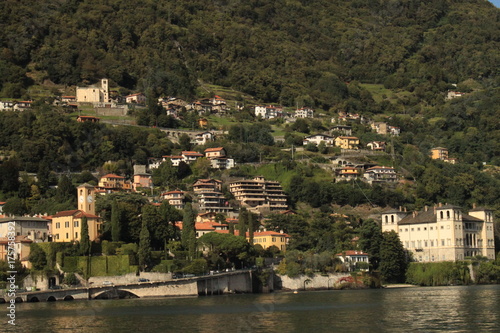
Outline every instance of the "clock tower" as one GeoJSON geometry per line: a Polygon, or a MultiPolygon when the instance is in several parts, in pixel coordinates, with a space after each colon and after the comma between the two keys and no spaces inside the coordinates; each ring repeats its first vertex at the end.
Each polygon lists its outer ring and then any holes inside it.
{"type": "Polygon", "coordinates": [[[78,209],[86,213],[90,214],[95,215],[95,187],[91,185],[87,184],[83,184],[77,187],[77,191],[78,209]]]}

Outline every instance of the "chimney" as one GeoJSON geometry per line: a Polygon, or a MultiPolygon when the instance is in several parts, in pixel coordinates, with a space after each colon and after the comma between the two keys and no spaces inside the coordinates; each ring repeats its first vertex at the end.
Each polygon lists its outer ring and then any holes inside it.
{"type": "Polygon", "coordinates": [[[416,217],[416,213],[417,212],[413,211],[412,216],[414,219],[416,217]]]}
{"type": "Polygon", "coordinates": [[[399,206],[399,211],[402,211],[402,206],[399,206]]]}
{"type": "Polygon", "coordinates": [[[407,207],[404,207],[404,212],[407,212],[407,207]]]}
{"type": "Polygon", "coordinates": [[[473,209],[476,209],[476,203],[474,202],[472,206],[473,209]]]}
{"type": "Polygon", "coordinates": [[[429,207],[426,205],[425,204],[424,211],[427,212],[429,207]]]}
{"type": "Polygon", "coordinates": [[[441,202],[439,203],[439,207],[442,207],[443,206],[441,202]]]}

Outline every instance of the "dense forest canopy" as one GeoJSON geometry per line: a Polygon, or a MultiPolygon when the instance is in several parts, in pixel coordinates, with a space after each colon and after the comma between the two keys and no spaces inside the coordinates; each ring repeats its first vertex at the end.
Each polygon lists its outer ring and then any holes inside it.
{"type": "Polygon", "coordinates": [[[95,82],[102,77],[108,77],[117,85],[130,89],[140,89],[156,95],[165,94],[187,97],[194,95],[198,79],[238,89],[267,102],[279,102],[284,105],[294,105],[298,99],[313,106],[329,107],[347,97],[345,82],[353,81],[383,83],[390,88],[421,89],[438,92],[447,90],[450,83],[458,83],[470,78],[484,80],[497,79],[500,60],[500,11],[485,0],[363,0],[341,1],[319,0],[300,1],[296,0],[203,1],[195,0],[158,1],[150,0],[42,0],[34,2],[23,0],[0,2],[0,90],[3,97],[20,97],[27,86],[38,80],[48,79],[55,83],[70,85],[95,82]]]}

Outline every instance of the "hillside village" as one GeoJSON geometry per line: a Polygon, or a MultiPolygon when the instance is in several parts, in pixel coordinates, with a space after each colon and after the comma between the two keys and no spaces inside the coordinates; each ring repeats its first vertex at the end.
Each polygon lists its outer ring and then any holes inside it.
{"type": "MultiPolygon", "coordinates": [[[[280,182],[257,175],[250,177],[238,177],[239,167],[247,165],[258,167],[275,164],[273,160],[262,160],[262,155],[254,162],[238,162],[223,145],[232,129],[217,129],[210,125],[209,116],[223,118],[237,111],[249,110],[255,122],[278,122],[300,131],[301,126],[311,126],[307,121],[320,121],[316,132],[295,137],[289,148],[280,148],[289,159],[323,170],[331,183],[348,184],[359,187],[376,186],[392,190],[413,182],[408,179],[407,170],[395,168],[393,139],[402,133],[399,127],[354,113],[340,111],[332,118],[305,106],[289,113],[282,106],[262,105],[230,107],[223,97],[216,96],[187,102],[175,97],[161,97],[154,101],[164,115],[178,121],[192,113],[198,130],[157,127],[163,135],[177,144],[169,155],[147,156],[147,164],[134,164],[132,174],[91,170],[96,178],[92,183],[75,184],[75,198],[76,206],[49,214],[41,211],[31,215],[18,215],[4,211],[0,221],[0,241],[6,244],[10,240],[7,225],[15,224],[16,258],[27,268],[41,268],[40,263],[33,263],[33,244],[60,243],[76,246],[79,254],[83,243],[103,244],[112,241],[117,249],[106,254],[117,254],[124,243],[126,231],[120,230],[118,224],[129,225],[120,214],[117,203],[123,195],[139,195],[144,204],[171,212],[161,228],[165,228],[162,250],[170,253],[156,261],[155,270],[200,273],[221,264],[220,259],[205,261],[201,268],[193,269],[188,262],[194,257],[209,256],[214,245],[208,237],[212,232],[228,237],[243,236],[253,248],[254,255],[273,257],[279,261],[286,255],[288,245],[295,240],[293,252],[298,250],[301,236],[292,224],[310,215],[297,206],[293,191],[294,179],[287,185],[288,194],[280,182]],[[191,176],[191,182],[158,181],[161,174],[186,173],[193,170],[206,177],[191,176]],[[360,128],[371,131],[378,140],[368,141],[357,138],[355,130],[360,128]],[[166,247],[167,241],[180,241],[186,253],[175,252],[174,247],[166,247]],[[106,197],[114,198],[110,211],[102,205],[106,197]],[[173,258],[178,263],[161,266],[173,258]],[[304,161],[304,154],[313,154],[304,161]],[[186,261],[181,263],[175,258],[182,258],[186,261]]],[[[341,271],[376,269],[380,259],[363,244],[370,241],[353,230],[360,228],[359,220],[369,218],[381,222],[381,231],[398,234],[403,248],[417,262],[458,261],[477,256],[495,260],[494,220],[491,208],[472,209],[466,214],[461,207],[436,203],[432,215],[426,205],[423,213],[415,210],[412,221],[406,211],[376,206],[367,198],[373,207],[368,215],[362,217],[353,210],[343,212],[328,210],[330,220],[343,228],[344,243],[336,245],[337,254],[331,257],[333,268],[320,268],[341,271]],[[438,225],[448,233],[438,233],[438,225]],[[420,232],[428,228],[436,232],[420,232]]],[[[99,124],[103,117],[124,117],[137,110],[149,108],[146,95],[142,93],[119,96],[109,88],[108,79],[102,79],[97,86],[77,87],[75,96],[53,97],[53,107],[73,113],[74,122],[99,124]]],[[[1,112],[22,112],[32,109],[36,101],[12,102],[1,101],[1,112]]],[[[452,164],[460,163],[457,157],[449,157],[447,148],[434,147],[429,150],[429,159],[452,164]]],[[[151,259],[144,259],[141,253],[142,237],[137,248],[129,253],[139,257],[137,268],[151,270],[151,259]]],[[[237,264],[227,257],[224,267],[249,265],[254,261],[248,258],[237,264]]],[[[272,139],[283,147],[287,139],[276,135],[272,139]]],[[[132,215],[141,216],[141,212],[129,208],[132,215]]],[[[448,98],[457,98],[464,94],[448,94],[448,98]]],[[[86,272],[71,270],[61,275],[86,272]]],[[[6,206],[10,210],[8,202],[0,202],[0,208],[6,206]]],[[[1,258],[7,258],[7,251],[2,251],[1,258]]],[[[119,121],[109,120],[116,127],[119,121]]],[[[91,247],[86,250],[98,254],[91,247]]]]}

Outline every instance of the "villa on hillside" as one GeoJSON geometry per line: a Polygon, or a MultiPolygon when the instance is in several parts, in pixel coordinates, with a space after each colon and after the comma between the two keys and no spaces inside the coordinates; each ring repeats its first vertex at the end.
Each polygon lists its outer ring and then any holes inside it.
{"type": "Polygon", "coordinates": [[[314,112],[312,109],[308,108],[303,108],[296,110],[294,115],[296,119],[297,118],[313,118],[314,116],[314,112]]]}
{"type": "Polygon", "coordinates": [[[283,117],[284,113],[283,112],[283,108],[281,107],[277,107],[270,105],[268,106],[255,106],[255,116],[258,117],[260,116],[263,119],[270,119],[283,117]]]}
{"type": "Polygon", "coordinates": [[[448,149],[446,148],[440,147],[436,147],[431,149],[431,152],[430,157],[433,159],[441,160],[448,163],[454,164],[458,163],[456,158],[449,158],[448,153],[448,149]]]}
{"type": "Polygon", "coordinates": [[[126,103],[131,104],[131,103],[138,104],[146,104],[146,98],[145,94],[141,93],[137,93],[133,94],[125,96],[125,99],[126,103]]]}
{"type": "Polygon", "coordinates": [[[334,144],[334,137],[328,135],[322,134],[316,134],[314,135],[308,136],[304,138],[303,143],[304,146],[310,143],[311,143],[317,146],[322,142],[328,147],[332,147],[334,144]]]}
{"type": "Polygon", "coordinates": [[[365,170],[364,177],[366,182],[371,183],[369,184],[384,182],[388,182],[390,183],[397,182],[398,177],[396,172],[393,167],[378,166],[374,166],[365,170]]]}
{"type": "Polygon", "coordinates": [[[340,133],[346,136],[351,136],[352,134],[352,126],[344,125],[336,125],[331,128],[330,131],[331,134],[336,133],[334,132],[340,133]]]}
{"type": "Polygon", "coordinates": [[[185,192],[178,190],[172,190],[174,191],[170,191],[163,193],[161,195],[163,199],[164,200],[168,201],[169,204],[174,207],[178,209],[183,209],[184,205],[185,196],[185,192]]]}
{"type": "Polygon", "coordinates": [[[359,145],[359,138],[355,137],[347,136],[340,136],[336,138],[335,139],[335,146],[344,149],[358,149],[359,145]]]}
{"type": "Polygon", "coordinates": [[[98,191],[101,193],[109,193],[121,191],[132,191],[132,184],[123,177],[115,174],[108,174],[101,177],[98,184],[98,191]]]}

